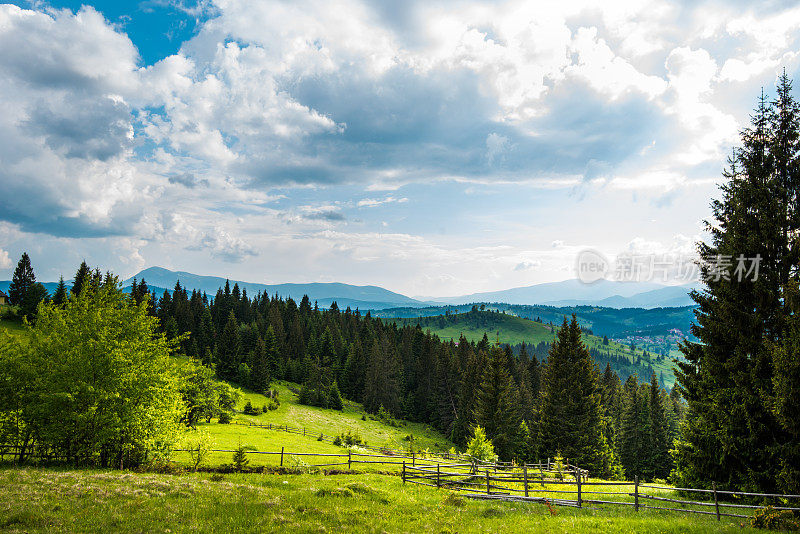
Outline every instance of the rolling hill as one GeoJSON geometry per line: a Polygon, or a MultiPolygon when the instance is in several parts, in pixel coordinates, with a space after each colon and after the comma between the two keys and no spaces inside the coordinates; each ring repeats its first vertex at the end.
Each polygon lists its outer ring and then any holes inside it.
{"type": "MultiPolygon", "coordinates": [[[[480,311],[473,310],[468,312],[434,316],[407,318],[390,318],[384,319],[400,325],[417,325],[445,340],[451,339],[457,342],[462,335],[469,341],[478,343],[486,335],[492,344],[500,343],[515,346],[524,342],[530,346],[529,353],[536,353],[539,358],[546,358],[547,346],[539,345],[552,343],[561,321],[550,323],[540,322],[492,310],[480,311]]],[[[605,343],[602,336],[585,333],[582,339],[602,369],[608,363],[619,375],[623,381],[631,374],[637,374],[641,380],[648,380],[651,368],[658,377],[663,377],[664,386],[671,387],[675,382],[672,358],[673,354],[667,357],[652,353],[652,347],[649,352],[646,346],[632,349],[630,345],[611,340],[605,343]]]]}

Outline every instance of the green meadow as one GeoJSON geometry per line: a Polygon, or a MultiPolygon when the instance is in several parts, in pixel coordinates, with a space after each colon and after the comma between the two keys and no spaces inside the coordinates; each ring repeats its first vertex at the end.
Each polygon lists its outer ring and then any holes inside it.
{"type": "Polygon", "coordinates": [[[87,470],[61,470],[37,468],[5,468],[0,471],[0,530],[10,532],[273,532],[424,532],[447,533],[539,531],[573,533],[618,532],[667,533],[756,532],[738,520],[724,519],[719,523],[713,518],[647,510],[636,513],[632,509],[615,507],[553,508],[534,503],[510,503],[474,501],[449,491],[412,484],[403,484],[400,477],[375,474],[344,474],[327,476],[319,474],[232,474],[186,473],[174,475],[87,470]]]}

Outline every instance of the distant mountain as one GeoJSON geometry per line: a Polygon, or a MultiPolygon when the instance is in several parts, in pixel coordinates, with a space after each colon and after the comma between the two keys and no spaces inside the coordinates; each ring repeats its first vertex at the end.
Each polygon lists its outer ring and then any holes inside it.
{"type": "MultiPolygon", "coordinates": [[[[277,294],[282,297],[290,297],[298,301],[305,295],[322,307],[329,307],[334,300],[340,308],[350,307],[365,310],[380,310],[392,308],[419,308],[434,305],[456,305],[474,303],[503,303],[521,305],[576,306],[600,306],[619,309],[628,308],[641,308],[678,307],[695,305],[688,295],[693,286],[666,286],[652,282],[620,282],[601,280],[591,284],[586,284],[576,279],[497,291],[477,293],[455,297],[408,297],[377,286],[361,286],[339,283],[267,284],[230,280],[231,288],[235,283],[252,295],[264,290],[271,295],[277,294]]],[[[140,281],[144,278],[149,288],[160,296],[165,289],[171,292],[178,280],[189,291],[196,289],[213,297],[219,288],[224,286],[226,278],[200,275],[181,271],[173,271],[159,267],[150,267],[136,274],[135,278],[140,281]]],[[[56,282],[45,282],[45,287],[51,295],[57,286],[56,282]]],[[[129,291],[134,276],[123,281],[124,290],[129,291]]],[[[0,281],[0,290],[7,292],[10,281],[0,281]]]]}
{"type": "MultiPolygon", "coordinates": [[[[58,286],[58,282],[41,282],[44,286],[48,293],[52,295],[58,286]]],[[[7,281],[0,281],[0,290],[7,294],[11,283],[10,279],[7,281]]]]}
{"type": "MultiPolygon", "coordinates": [[[[298,301],[305,295],[322,306],[328,307],[334,300],[340,308],[347,307],[365,309],[381,309],[400,306],[417,307],[427,304],[377,286],[359,286],[340,283],[275,284],[275,285],[230,280],[230,287],[237,283],[241,289],[246,289],[249,295],[254,295],[260,291],[266,291],[269,295],[277,294],[282,297],[290,297],[298,301]]],[[[213,298],[219,288],[224,287],[226,279],[212,276],[203,276],[181,271],[176,272],[159,267],[151,267],[134,275],[137,280],[144,279],[149,286],[158,286],[173,289],[177,281],[188,290],[196,289],[205,292],[213,298]]],[[[131,285],[134,276],[122,282],[125,287],[131,285]]]]}
{"type": "Polygon", "coordinates": [[[586,299],[582,300],[562,300],[541,303],[552,306],[578,306],[587,305],[621,309],[626,308],[643,308],[648,309],[659,308],[692,306],[696,304],[688,294],[695,286],[685,286],[666,286],[625,297],[620,295],[616,295],[599,300],[586,299]]]}
{"type": "Polygon", "coordinates": [[[686,306],[694,304],[687,295],[692,286],[666,286],[652,282],[622,282],[603,280],[588,284],[575,279],[558,282],[548,283],[491,292],[476,293],[457,297],[436,298],[418,297],[418,299],[447,304],[462,304],[474,302],[504,302],[510,304],[564,306],[591,305],[618,308],[626,308],[630,307],[649,308],[686,306]]]}

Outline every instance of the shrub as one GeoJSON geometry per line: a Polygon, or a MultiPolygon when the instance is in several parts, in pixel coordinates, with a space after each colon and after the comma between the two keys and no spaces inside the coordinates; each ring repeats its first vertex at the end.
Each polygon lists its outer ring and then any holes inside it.
{"type": "Polygon", "coordinates": [[[0,432],[8,428],[7,443],[18,445],[27,438],[16,429],[33,432],[38,438],[36,445],[44,450],[65,458],[67,462],[102,466],[120,466],[120,461],[111,458],[122,458],[125,466],[135,466],[154,456],[165,455],[180,437],[183,404],[180,390],[181,378],[177,365],[170,355],[177,347],[177,342],[159,333],[159,320],[149,315],[146,304],[140,306],[117,288],[116,279],[110,275],[100,287],[87,287],[63,306],[43,302],[39,307],[35,326],[26,330],[25,343],[0,335],[0,432]]]}
{"type": "Polygon", "coordinates": [[[473,436],[468,444],[466,453],[473,458],[477,460],[491,462],[495,461],[497,457],[495,453],[493,445],[490,440],[487,439],[484,429],[480,426],[475,426],[473,430],[473,436]]]}
{"type": "Polygon", "coordinates": [[[244,410],[243,408],[243,413],[247,415],[258,415],[260,412],[257,408],[253,407],[252,403],[248,400],[245,405],[244,410]]]}
{"type": "Polygon", "coordinates": [[[349,430],[346,434],[342,433],[338,435],[334,438],[334,445],[343,446],[366,445],[366,442],[362,440],[361,436],[357,433],[353,433],[349,430]]]}
{"type": "Polygon", "coordinates": [[[247,468],[249,461],[246,456],[245,448],[240,444],[236,450],[233,455],[232,459],[234,467],[236,471],[240,472],[247,468]]]}
{"type": "Polygon", "coordinates": [[[772,505],[758,510],[751,520],[751,526],[758,528],[786,531],[796,531],[800,530],[800,519],[793,511],[787,510],[775,510],[772,505]]]}
{"type": "Polygon", "coordinates": [[[224,411],[219,414],[218,421],[218,423],[223,424],[228,424],[231,422],[232,418],[230,413],[225,411],[224,411]]]}
{"type": "Polygon", "coordinates": [[[190,457],[192,465],[192,471],[196,471],[200,464],[207,458],[210,453],[211,445],[211,439],[207,432],[199,430],[193,430],[185,437],[185,447],[190,457]]]}

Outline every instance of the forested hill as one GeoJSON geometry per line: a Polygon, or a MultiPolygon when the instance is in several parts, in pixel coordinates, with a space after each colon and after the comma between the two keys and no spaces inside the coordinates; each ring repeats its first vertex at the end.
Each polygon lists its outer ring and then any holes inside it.
{"type": "MultiPolygon", "coordinates": [[[[390,319],[385,319],[401,326],[420,326],[423,330],[431,332],[443,340],[458,340],[462,336],[469,341],[478,343],[485,337],[490,344],[510,345],[516,355],[520,352],[522,343],[527,344],[527,353],[536,355],[541,361],[545,359],[555,336],[564,316],[558,317],[558,322],[548,323],[541,320],[530,320],[494,310],[481,310],[476,307],[465,313],[447,313],[436,316],[390,319]]],[[[584,327],[583,340],[593,358],[602,369],[608,363],[624,382],[632,373],[644,380],[654,372],[663,387],[671,388],[675,381],[672,357],[647,347],[621,343],[596,335],[584,327]]]]}
{"type": "Polygon", "coordinates": [[[389,318],[431,317],[445,314],[464,313],[470,311],[474,305],[482,305],[487,309],[503,311],[519,317],[542,321],[548,323],[560,324],[564,317],[575,314],[581,327],[590,329],[597,335],[618,338],[641,336],[668,336],[672,330],[678,330],[684,336],[690,336],[690,326],[694,319],[695,306],[643,309],[645,308],[627,308],[621,309],[597,306],[567,306],[521,305],[498,302],[477,302],[468,304],[420,307],[398,307],[373,312],[374,316],[389,318]]]}

